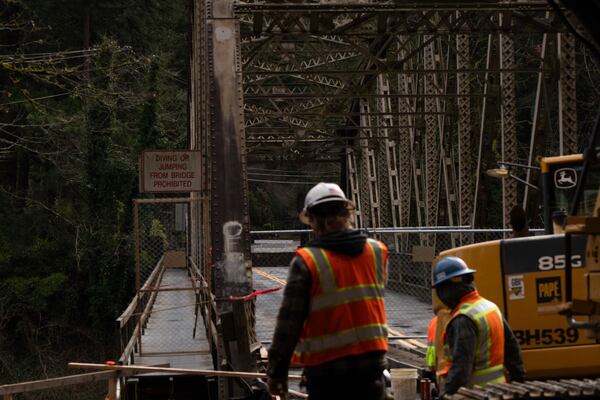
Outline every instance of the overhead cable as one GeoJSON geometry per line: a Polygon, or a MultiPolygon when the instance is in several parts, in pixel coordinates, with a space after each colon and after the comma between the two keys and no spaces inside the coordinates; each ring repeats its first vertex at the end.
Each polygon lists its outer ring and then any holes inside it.
{"type": "Polygon", "coordinates": [[[311,178],[335,178],[338,176],[330,175],[301,175],[303,174],[295,175],[290,174],[288,175],[284,174],[268,173],[264,173],[248,172],[249,175],[257,176],[261,176],[282,177],[290,177],[311,178]]]}
{"type": "Polygon", "coordinates": [[[248,179],[249,182],[257,182],[270,183],[287,184],[308,185],[315,185],[320,182],[309,182],[289,181],[282,181],[270,180],[252,179],[248,179]]]}

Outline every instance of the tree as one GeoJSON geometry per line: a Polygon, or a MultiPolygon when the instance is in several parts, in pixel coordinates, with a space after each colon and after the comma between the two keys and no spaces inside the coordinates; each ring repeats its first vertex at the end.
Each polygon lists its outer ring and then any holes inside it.
{"type": "Polygon", "coordinates": [[[0,0],[0,210],[0,216],[5,223],[0,228],[0,292],[3,296],[0,311],[0,379],[14,381],[43,376],[45,372],[58,374],[61,368],[44,368],[50,364],[64,366],[66,359],[53,361],[76,351],[97,355],[106,351],[116,357],[114,320],[132,297],[133,257],[131,230],[132,199],[137,196],[137,156],[143,148],[175,148],[185,146],[187,136],[186,93],[187,86],[186,51],[186,3],[132,0],[108,1],[80,1],[0,0]]]}

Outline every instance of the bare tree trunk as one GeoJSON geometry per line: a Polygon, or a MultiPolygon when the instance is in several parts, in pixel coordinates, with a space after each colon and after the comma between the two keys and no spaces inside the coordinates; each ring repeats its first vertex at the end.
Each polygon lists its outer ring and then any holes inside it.
{"type": "MultiPolygon", "coordinates": [[[[83,49],[89,49],[91,45],[91,6],[89,2],[86,2],[84,6],[83,15],[83,49]]],[[[90,79],[91,62],[89,54],[84,58],[84,67],[86,81],[90,79]]]]}

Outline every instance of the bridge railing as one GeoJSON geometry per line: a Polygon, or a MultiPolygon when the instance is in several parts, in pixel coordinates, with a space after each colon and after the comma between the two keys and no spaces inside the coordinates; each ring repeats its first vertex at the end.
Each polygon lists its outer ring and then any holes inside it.
{"type": "Polygon", "coordinates": [[[152,289],[159,284],[165,269],[164,260],[164,255],[158,261],[155,267],[131,302],[126,309],[117,319],[117,325],[119,332],[121,351],[120,362],[125,365],[134,364],[134,353],[142,354],[142,344],[141,337],[149,317],[158,292],[152,289]]]}
{"type": "Polygon", "coordinates": [[[215,298],[212,290],[211,279],[206,279],[198,266],[194,261],[190,256],[188,265],[193,288],[196,294],[195,318],[193,336],[196,337],[196,332],[198,328],[199,318],[201,315],[205,324],[202,328],[206,330],[210,350],[213,351],[217,335],[217,331],[215,319],[216,314],[215,303],[215,298]]]}

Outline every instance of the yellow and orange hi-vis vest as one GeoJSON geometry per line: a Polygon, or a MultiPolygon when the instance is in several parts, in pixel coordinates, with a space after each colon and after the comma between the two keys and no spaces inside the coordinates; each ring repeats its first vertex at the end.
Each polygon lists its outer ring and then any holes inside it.
{"type": "Polygon", "coordinates": [[[438,317],[434,316],[431,320],[428,327],[427,338],[427,345],[425,361],[426,367],[432,370],[435,370],[436,366],[435,336],[436,336],[438,317]]]}
{"type": "Polygon", "coordinates": [[[291,361],[294,366],[313,366],[346,356],[356,355],[372,351],[384,351],[388,349],[387,335],[387,326],[384,302],[384,288],[386,273],[386,265],[388,253],[385,244],[368,238],[362,253],[355,257],[341,254],[318,248],[301,248],[295,253],[304,260],[310,272],[312,280],[310,312],[304,324],[302,332],[291,361]]]}
{"type": "MultiPolygon", "coordinates": [[[[477,345],[475,352],[474,369],[468,383],[468,388],[477,385],[483,386],[494,383],[501,383],[506,381],[504,373],[504,333],[503,318],[500,311],[496,305],[482,297],[474,290],[462,298],[458,306],[454,309],[446,326],[450,324],[453,318],[462,315],[469,317],[476,325],[478,333],[477,345]]],[[[445,367],[437,373],[442,379],[446,377],[452,363],[452,356],[447,341],[445,329],[442,335],[444,346],[444,351],[447,361],[445,367]]]]}

